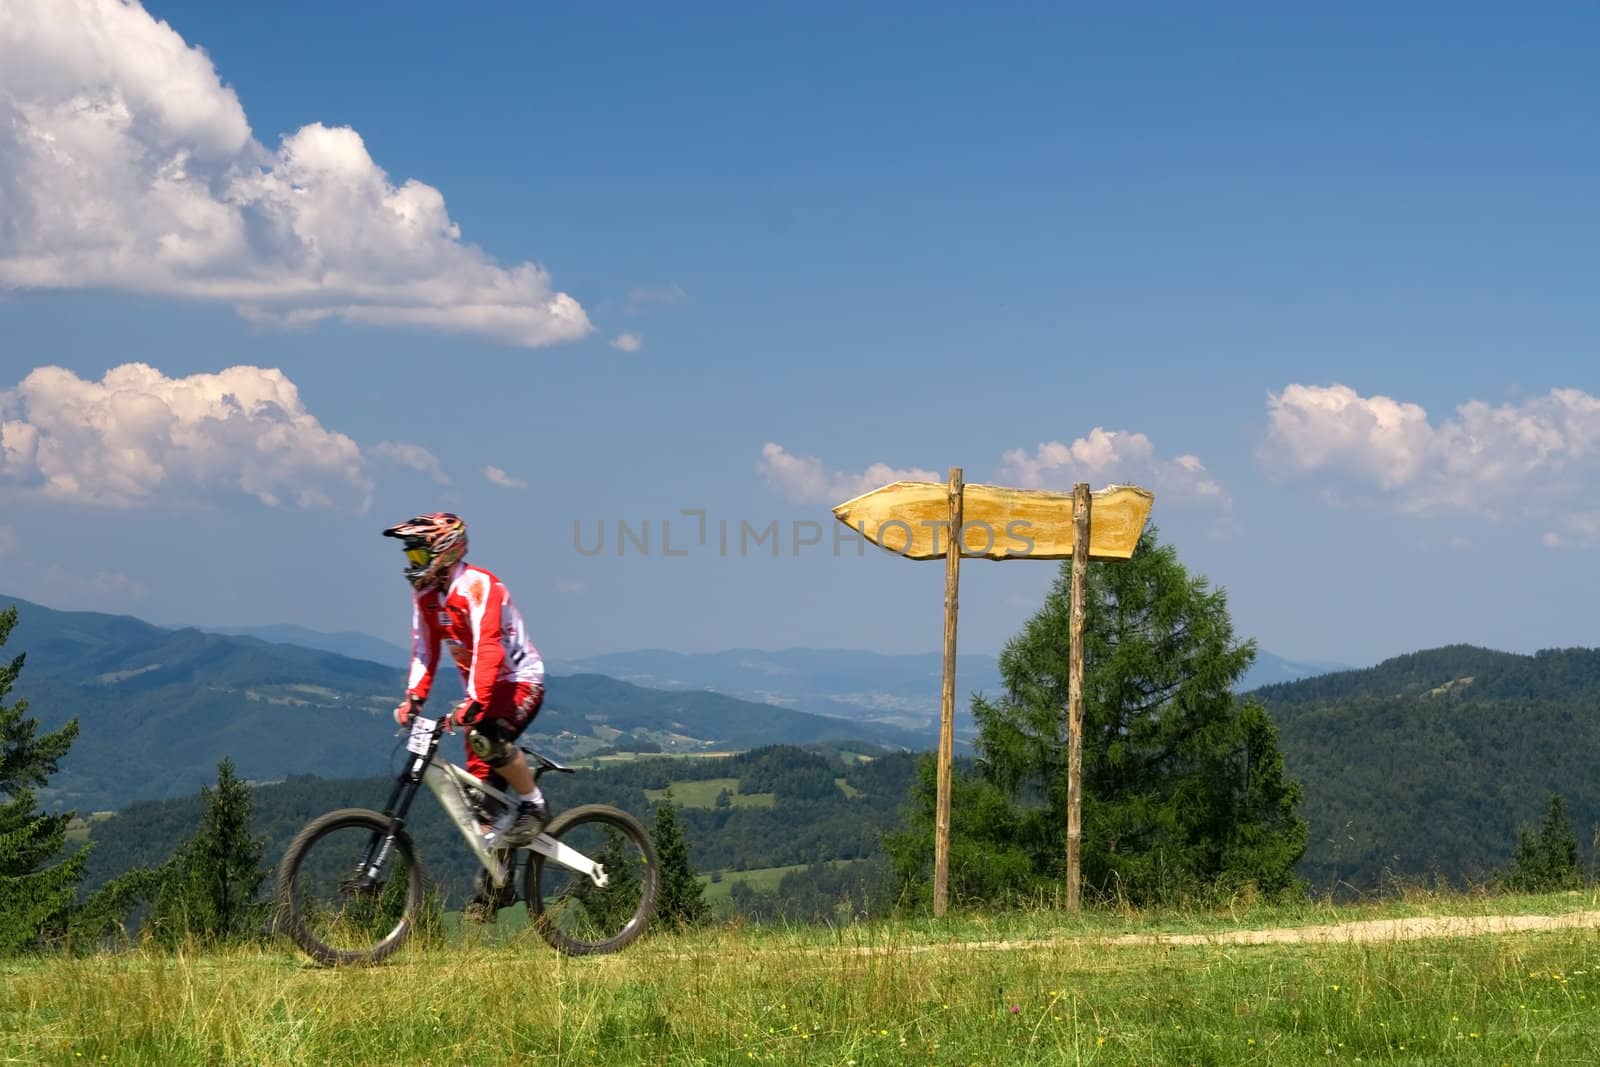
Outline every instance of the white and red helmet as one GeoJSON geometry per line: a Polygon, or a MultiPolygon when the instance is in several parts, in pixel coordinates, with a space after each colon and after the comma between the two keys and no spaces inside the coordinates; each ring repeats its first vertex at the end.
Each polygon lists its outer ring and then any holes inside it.
{"type": "Polygon", "coordinates": [[[383,536],[402,540],[408,564],[404,574],[413,587],[420,589],[440,581],[465,556],[467,549],[466,523],[459,516],[445,511],[417,516],[383,530],[383,536]]]}

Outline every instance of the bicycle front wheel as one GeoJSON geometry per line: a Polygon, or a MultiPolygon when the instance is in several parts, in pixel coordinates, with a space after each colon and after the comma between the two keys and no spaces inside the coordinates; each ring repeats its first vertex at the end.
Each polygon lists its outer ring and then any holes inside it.
{"type": "Polygon", "coordinates": [[[654,912],[660,884],[659,863],[654,845],[642,824],[628,813],[605,805],[585,805],[561,814],[551,822],[542,835],[557,843],[553,858],[531,848],[525,871],[525,897],[535,927],[546,941],[565,954],[582,955],[614,952],[633,942],[644,932],[654,912]]]}
{"type": "Polygon", "coordinates": [[[341,809],[312,820],[290,843],[279,867],[277,899],[281,927],[309,955],[323,964],[338,965],[377,963],[395,952],[411,935],[423,907],[424,878],[411,841],[402,830],[385,853],[381,847],[390,820],[368,809],[341,809]]]}

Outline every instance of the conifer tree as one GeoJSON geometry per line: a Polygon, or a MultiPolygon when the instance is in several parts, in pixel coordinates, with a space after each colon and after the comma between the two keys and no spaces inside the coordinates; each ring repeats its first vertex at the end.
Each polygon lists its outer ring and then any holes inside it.
{"type": "MultiPolygon", "coordinates": [[[[44,785],[77,736],[78,722],[74,718],[59,729],[39,736],[37,721],[27,716],[27,700],[5,703],[23,668],[25,656],[19,655],[0,667],[0,955],[26,950],[62,932],[84,870],[86,848],[61,859],[72,812],[48,814],[35,809],[35,787],[44,785]]],[[[18,618],[15,606],[0,612],[0,648],[7,642],[18,618]]]]}
{"type": "Polygon", "coordinates": [[[598,858],[609,880],[604,888],[595,887],[585,879],[578,880],[576,893],[598,930],[614,933],[629,919],[637,905],[643,888],[641,862],[637,852],[620,832],[606,825],[603,830],[606,843],[598,858]]]}
{"type": "Polygon", "coordinates": [[[669,789],[665,798],[656,805],[652,837],[659,858],[661,878],[656,921],[666,929],[676,931],[692,928],[705,922],[711,912],[703,894],[703,887],[690,861],[690,846],[683,833],[669,789]]]}
{"type": "Polygon", "coordinates": [[[214,943],[247,938],[258,930],[264,917],[264,905],[257,897],[267,872],[261,867],[263,843],[248,832],[252,806],[249,787],[236,777],[230,758],[219,762],[216,788],[203,786],[200,792],[205,805],[200,828],[178,849],[166,867],[167,875],[154,903],[157,936],[171,944],[187,936],[214,943]]]}
{"type": "MultiPolygon", "coordinates": [[[[1143,534],[1131,560],[1090,565],[1085,604],[1081,878],[1086,899],[1121,897],[1139,904],[1243,891],[1272,896],[1301,890],[1293,870],[1306,846],[1308,826],[1296,813],[1301,787],[1286,776],[1274,725],[1258,703],[1237,697],[1233,689],[1254,660],[1254,641],[1236,642],[1224,593],[1189,573],[1152,527],[1143,534]]],[[[957,775],[952,800],[951,894],[956,901],[1045,900],[1065,882],[1071,561],[1065,561],[1039,610],[1004,648],[1000,663],[1005,692],[996,698],[976,698],[972,709],[978,726],[976,774],[957,775]]],[[[927,898],[932,859],[933,767],[920,766],[905,830],[886,839],[908,903],[927,898]]]]}
{"type": "Polygon", "coordinates": [[[1511,867],[1504,879],[1505,888],[1520,892],[1549,892],[1580,887],[1582,880],[1578,843],[1560,795],[1552,794],[1544,820],[1536,832],[1525,825],[1519,828],[1519,837],[1511,867]]]}

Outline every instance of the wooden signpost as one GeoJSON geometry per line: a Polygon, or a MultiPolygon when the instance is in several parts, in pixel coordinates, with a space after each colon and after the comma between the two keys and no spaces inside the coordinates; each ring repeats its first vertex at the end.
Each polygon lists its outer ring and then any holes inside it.
{"type": "MultiPolygon", "coordinates": [[[[947,908],[959,568],[961,557],[998,560],[1025,559],[1125,560],[1131,557],[1153,504],[1153,494],[1141,487],[1116,485],[1091,493],[1088,485],[1079,483],[1072,494],[963,483],[961,468],[950,468],[948,483],[898,481],[837,505],[834,517],[877,546],[914,560],[946,560],[943,678],[937,776],[934,913],[942,916],[947,908]]],[[[1082,646],[1086,566],[1073,566],[1070,634],[1067,874],[1067,907],[1077,911],[1080,901],[1079,873],[1083,659],[1082,646]]]]}

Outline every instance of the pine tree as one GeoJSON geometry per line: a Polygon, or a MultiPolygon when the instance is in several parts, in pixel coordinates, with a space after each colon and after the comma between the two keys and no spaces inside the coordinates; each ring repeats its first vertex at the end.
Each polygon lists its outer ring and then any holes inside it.
{"type": "MultiPolygon", "coordinates": [[[[82,875],[88,851],[84,848],[52,864],[63,849],[72,812],[46,814],[35,810],[34,787],[44,784],[79,732],[76,718],[55,731],[37,736],[37,720],[26,717],[27,701],[20,699],[8,706],[4,703],[23,667],[25,656],[20,655],[0,667],[0,955],[22,951],[62,932],[82,875]]],[[[15,606],[0,612],[0,648],[7,642],[18,618],[15,606]]]]}
{"type": "Polygon", "coordinates": [[[1505,888],[1519,892],[1547,892],[1577,888],[1583,883],[1577,838],[1565,811],[1560,794],[1552,794],[1545,817],[1538,831],[1533,832],[1525,825],[1519,827],[1519,837],[1511,867],[1504,878],[1505,888]]]}
{"type": "Polygon", "coordinates": [[[657,910],[657,921],[666,929],[676,931],[692,928],[706,922],[711,910],[703,895],[703,887],[690,861],[690,846],[683,833],[669,789],[664,799],[656,805],[652,836],[661,866],[660,892],[657,910]]]}
{"type": "Polygon", "coordinates": [[[596,887],[585,878],[578,881],[576,893],[596,930],[608,936],[619,931],[632,915],[638,904],[643,888],[639,853],[620,832],[606,825],[602,830],[607,843],[598,856],[609,880],[604,888],[596,887]]]}
{"type": "Polygon", "coordinates": [[[230,758],[219,762],[216,788],[202,786],[201,795],[206,806],[197,832],[181,845],[166,866],[166,876],[155,902],[154,916],[157,936],[170,944],[189,936],[213,943],[246,938],[255,933],[264,917],[264,905],[256,898],[267,873],[260,866],[264,844],[248,832],[252,804],[248,786],[237,778],[230,758]]]}
{"type": "MultiPolygon", "coordinates": [[[[1301,789],[1285,775],[1275,727],[1258,703],[1239,699],[1232,690],[1255,657],[1254,641],[1235,642],[1224,593],[1185,571],[1172,547],[1159,544],[1154,528],[1145,531],[1131,560],[1091,565],[1085,601],[1081,875],[1085,896],[1151,902],[1241,891],[1277,895],[1300,890],[1292,869],[1305,850],[1308,828],[1296,813],[1301,789]]],[[[955,900],[1046,899],[1064,883],[1067,798],[1067,724],[1071,567],[1066,561],[1040,610],[1004,648],[1000,666],[1006,689],[998,699],[975,698],[973,710],[979,729],[977,774],[957,776],[952,797],[951,893],[955,900]]],[[[905,830],[886,839],[901,881],[903,899],[926,899],[932,854],[933,769],[930,762],[920,768],[905,830]]]]}

